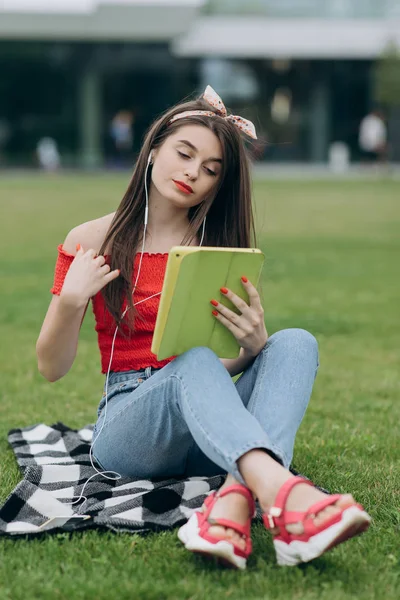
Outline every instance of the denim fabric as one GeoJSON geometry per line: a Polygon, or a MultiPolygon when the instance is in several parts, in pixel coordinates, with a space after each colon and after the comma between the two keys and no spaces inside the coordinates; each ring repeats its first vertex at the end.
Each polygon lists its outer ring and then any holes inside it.
{"type": "Polygon", "coordinates": [[[107,401],[104,393],[98,408],[98,418],[94,432],[93,454],[102,469],[115,471],[124,476],[145,478],[170,477],[210,476],[228,472],[243,482],[237,466],[238,459],[251,449],[263,448],[286,467],[290,466],[296,434],[307,407],[318,367],[318,349],[316,339],[303,329],[286,329],[273,334],[253,362],[235,382],[217,356],[207,347],[194,348],[181,355],[161,369],[147,368],[141,371],[113,372],[109,375],[107,401]]]}

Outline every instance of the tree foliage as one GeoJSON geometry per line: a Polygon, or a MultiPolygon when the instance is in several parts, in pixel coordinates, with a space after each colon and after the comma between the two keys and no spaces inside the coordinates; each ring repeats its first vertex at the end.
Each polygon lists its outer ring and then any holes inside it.
{"type": "Polygon", "coordinates": [[[387,47],[380,58],[377,61],[374,68],[374,101],[378,104],[382,105],[388,108],[396,108],[400,107],[400,51],[396,44],[392,42],[387,47]]]}

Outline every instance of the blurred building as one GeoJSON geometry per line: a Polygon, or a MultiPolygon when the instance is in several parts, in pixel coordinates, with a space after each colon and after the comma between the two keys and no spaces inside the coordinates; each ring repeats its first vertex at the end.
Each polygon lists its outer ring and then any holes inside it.
{"type": "Polygon", "coordinates": [[[132,152],[137,151],[144,132],[152,119],[167,107],[209,83],[219,92],[230,109],[254,120],[262,139],[254,154],[256,158],[274,161],[326,161],[332,143],[342,142],[348,146],[352,160],[358,160],[358,129],[361,120],[373,105],[371,68],[388,43],[393,41],[400,46],[400,2],[396,0],[31,0],[0,0],[0,164],[33,164],[37,140],[47,136],[56,140],[65,165],[102,166],[113,152],[109,125],[121,110],[131,113],[134,130],[132,152]]]}
{"type": "Polygon", "coordinates": [[[113,153],[113,141],[110,131],[114,117],[122,111],[133,113],[133,152],[137,149],[144,132],[153,117],[197,87],[197,78],[191,67],[193,60],[176,58],[171,52],[170,45],[172,40],[188,31],[203,4],[203,0],[0,0],[0,161],[9,165],[34,164],[37,141],[45,136],[55,139],[64,165],[102,166],[113,153]],[[2,126],[5,132],[1,137],[2,126]]]}

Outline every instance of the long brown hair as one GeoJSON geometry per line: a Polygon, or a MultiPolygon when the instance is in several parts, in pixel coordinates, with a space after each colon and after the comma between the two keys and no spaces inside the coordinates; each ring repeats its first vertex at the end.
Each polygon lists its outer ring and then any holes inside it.
{"type": "MultiPolygon", "coordinates": [[[[120,268],[121,275],[103,288],[102,293],[106,307],[120,326],[123,301],[127,300],[129,318],[126,322],[132,331],[135,314],[132,297],[133,261],[142,240],[145,209],[145,177],[148,158],[151,150],[159,147],[172,134],[183,126],[190,124],[201,125],[211,130],[219,139],[222,149],[222,169],[218,184],[211,197],[205,199],[198,205],[189,209],[188,215],[190,224],[182,245],[189,244],[193,241],[200,230],[204,219],[207,216],[203,246],[238,247],[247,248],[256,246],[256,240],[251,195],[251,187],[249,163],[244,143],[237,127],[220,116],[212,117],[200,115],[186,117],[169,124],[173,116],[183,111],[202,110],[217,112],[201,98],[193,101],[182,103],[170,109],[154,122],[147,132],[127,190],[116,212],[99,253],[104,254],[107,248],[110,255],[110,269],[120,268]]],[[[151,165],[148,170],[148,185],[150,182],[151,165]]]]}

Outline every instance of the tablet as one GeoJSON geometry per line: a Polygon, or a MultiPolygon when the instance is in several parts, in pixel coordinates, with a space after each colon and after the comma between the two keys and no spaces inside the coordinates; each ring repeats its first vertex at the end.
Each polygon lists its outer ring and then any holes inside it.
{"type": "Polygon", "coordinates": [[[151,350],[160,361],[170,357],[179,355],[194,347],[201,346],[209,347],[221,358],[237,358],[241,348],[232,333],[212,315],[211,299],[216,299],[238,314],[239,310],[220,292],[220,287],[226,287],[248,302],[249,298],[241,282],[241,276],[245,275],[254,286],[258,286],[265,256],[258,248],[234,248],[183,246],[174,246],[169,253],[151,350]]]}

